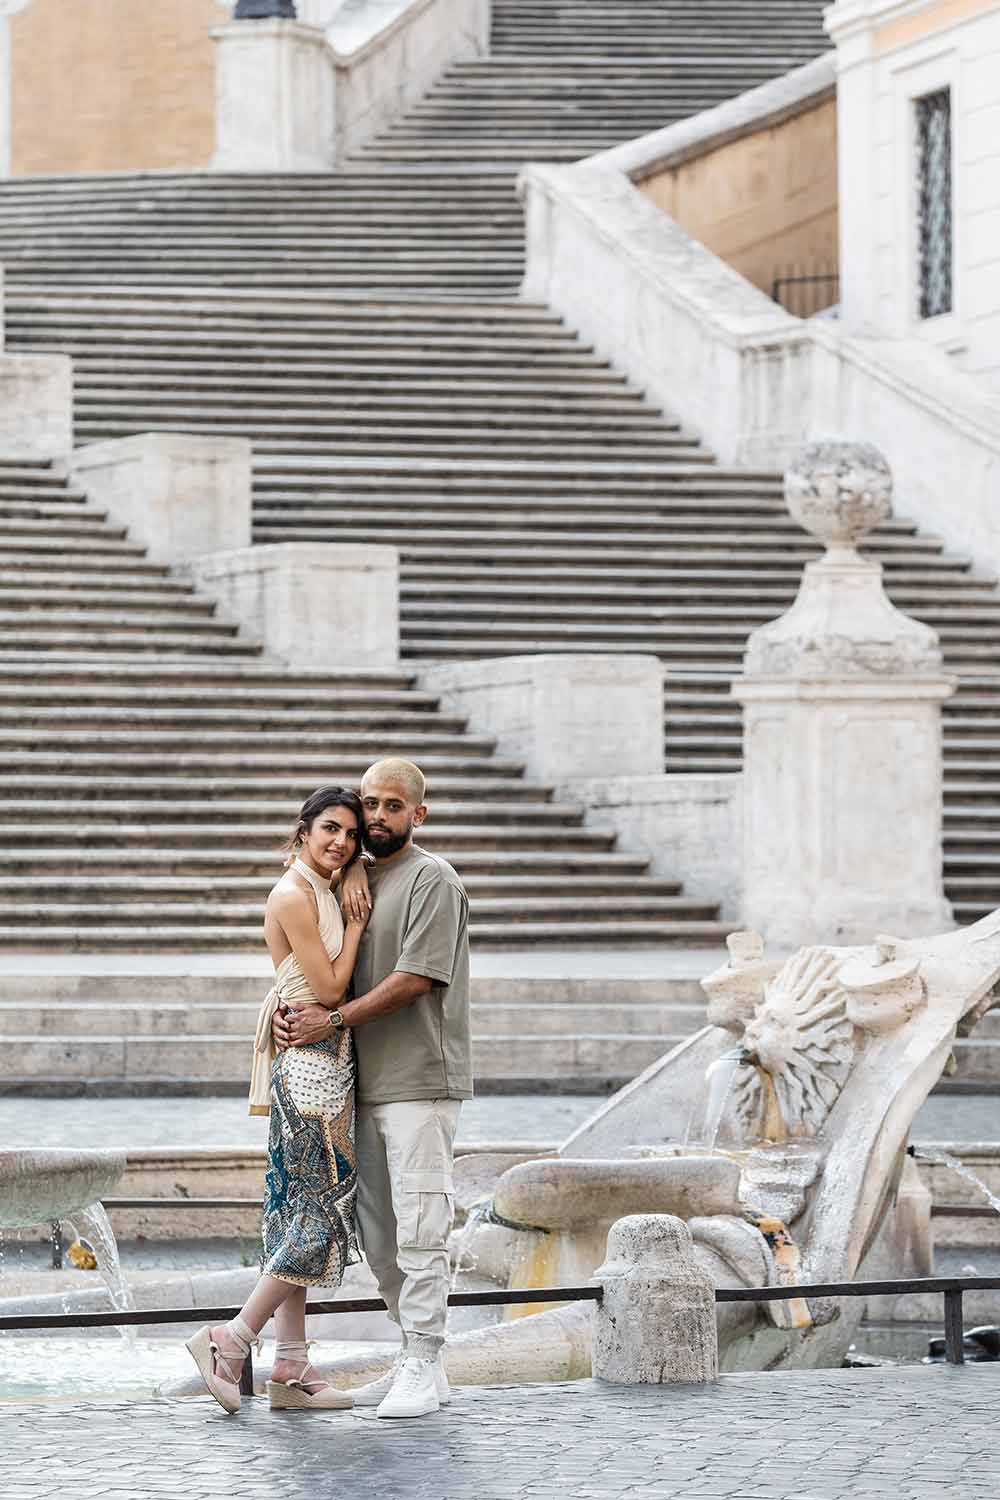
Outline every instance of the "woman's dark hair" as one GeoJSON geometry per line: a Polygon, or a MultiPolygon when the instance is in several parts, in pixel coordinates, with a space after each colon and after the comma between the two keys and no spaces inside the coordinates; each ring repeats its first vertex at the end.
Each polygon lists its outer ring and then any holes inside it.
{"type": "Polygon", "coordinates": [[[300,810],[296,827],[279,852],[285,854],[289,863],[311,828],[314,821],[328,807],[344,807],[353,812],[357,821],[358,835],[354,852],[343,867],[344,871],[353,864],[361,853],[364,822],[363,806],[359,795],[352,790],[338,785],[329,785],[318,788],[306,799],[300,810]]]}

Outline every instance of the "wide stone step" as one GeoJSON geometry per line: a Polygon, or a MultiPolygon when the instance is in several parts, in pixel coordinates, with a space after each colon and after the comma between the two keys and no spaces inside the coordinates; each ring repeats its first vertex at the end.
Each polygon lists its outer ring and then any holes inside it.
{"type": "MultiPolygon", "coordinates": [[[[44,899],[39,892],[30,900],[13,900],[7,892],[0,895],[0,930],[31,914],[38,920],[39,936],[54,923],[79,927],[171,927],[190,934],[195,944],[201,929],[221,926],[246,929],[259,941],[263,917],[262,900],[230,900],[210,891],[203,891],[200,899],[185,899],[155,892],[147,899],[128,899],[129,891],[99,891],[99,899],[81,900],[71,887],[63,900],[44,899]]],[[[591,896],[586,901],[585,918],[581,920],[581,902],[574,898],[557,897],[533,891],[517,896],[469,896],[473,922],[501,922],[530,930],[542,924],[566,926],[568,932],[617,923],[658,927],[667,922],[690,923],[709,922],[716,929],[714,904],[667,896],[591,896]]]]}
{"type": "MultiPolygon", "coordinates": [[[[267,811],[251,810],[239,818],[220,824],[218,803],[206,804],[185,822],[186,809],[168,803],[169,822],[143,817],[144,808],[131,804],[125,813],[107,805],[88,806],[86,816],[69,824],[39,818],[37,804],[12,805],[9,801],[0,802],[0,847],[22,847],[27,836],[50,843],[54,847],[110,850],[155,848],[186,851],[271,847],[275,852],[288,836],[296,807],[291,799],[264,821],[267,811]]],[[[513,851],[521,855],[539,852],[613,851],[616,836],[568,820],[554,825],[541,821],[522,807],[526,822],[474,822],[478,807],[469,810],[468,821],[435,821],[455,813],[436,806],[433,820],[421,829],[421,845],[446,857],[466,851],[513,851]]]]}
{"type": "MultiPolygon", "coordinates": [[[[257,795],[259,790],[278,789],[305,779],[320,781],[338,775],[358,780],[373,760],[372,750],[313,753],[305,751],[192,754],[151,750],[129,752],[112,750],[84,751],[21,750],[9,747],[0,737],[0,787],[17,789],[19,779],[35,771],[40,778],[72,774],[88,785],[119,789],[125,776],[141,790],[154,778],[163,786],[163,796],[201,784],[209,795],[221,795],[220,784],[224,781],[233,787],[233,796],[257,795]]],[[[488,756],[464,757],[459,744],[453,754],[430,753],[421,758],[431,796],[503,798],[544,801],[548,789],[523,780],[524,764],[488,756]]]]}
{"type": "MultiPolygon", "coordinates": [[[[148,1081],[195,1082],[247,1086],[249,1041],[244,1051],[230,1034],[166,1038],[157,1035],[23,1038],[17,1032],[0,1038],[0,1092],[28,1079],[34,1083],[87,1081],[135,1085],[148,1081]]],[[[521,1039],[481,1036],[474,1042],[477,1079],[547,1079],[556,1082],[585,1078],[624,1081],[658,1058],[678,1038],[604,1033],[589,1037],[521,1039]]]]}
{"type": "MultiPolygon", "coordinates": [[[[220,920],[228,911],[254,903],[259,921],[267,895],[281,874],[276,856],[272,853],[265,874],[237,875],[229,867],[223,875],[213,866],[199,874],[168,874],[147,870],[139,881],[136,873],[99,874],[92,871],[55,874],[26,868],[9,874],[0,856],[0,902],[6,906],[53,905],[63,900],[81,908],[105,902],[111,906],[193,902],[210,903],[211,913],[220,920]]],[[[524,920],[544,915],[552,920],[568,911],[579,914],[581,898],[593,898],[593,916],[620,915],[639,917],[680,911],[713,913],[714,907],[680,898],[681,883],[634,874],[627,882],[628,895],[623,897],[619,870],[589,874],[573,870],[572,899],[566,897],[566,876],[537,874],[527,869],[519,874],[477,874],[463,868],[463,881],[475,911],[516,911],[518,902],[525,903],[524,920]]]]}
{"type": "MultiPolygon", "coordinates": [[[[0,884],[8,895],[31,884],[48,888],[67,879],[84,883],[109,877],[117,889],[166,888],[165,882],[188,882],[192,888],[220,888],[237,895],[239,882],[253,882],[253,894],[270,889],[280,873],[280,856],[275,847],[242,847],[236,841],[224,849],[114,847],[81,849],[50,846],[25,854],[21,847],[0,849],[0,884]],[[71,866],[73,875],[63,874],[71,866]]],[[[630,891],[669,895],[682,892],[678,882],[646,877],[647,859],[610,849],[561,849],[562,835],[543,849],[471,849],[464,847],[448,850],[448,857],[470,890],[486,894],[508,894],[526,879],[540,891],[564,895],[567,876],[573,876],[573,890],[618,895],[627,876],[630,891]]],[[[424,845],[444,848],[444,840],[421,836],[424,845]]]]}
{"type": "MultiPolygon", "coordinates": [[[[124,926],[55,925],[69,920],[61,907],[40,923],[26,923],[20,911],[10,908],[7,920],[0,922],[0,944],[8,953],[162,953],[259,952],[260,943],[260,913],[257,909],[257,925],[195,925],[186,921],[177,926],[152,924],[148,919],[124,926]]],[[[598,948],[630,946],[647,947],[672,946],[683,948],[723,942],[733,924],[680,917],[672,919],[585,921],[542,921],[513,923],[505,918],[470,922],[470,937],[474,945],[485,949],[563,946],[567,943],[598,948]]]]}
{"type": "MultiPolygon", "coordinates": [[[[0,816],[11,819],[37,809],[48,799],[71,799],[87,804],[90,820],[116,815],[131,820],[133,815],[146,817],[152,825],[158,818],[174,821],[197,818],[222,805],[235,822],[296,811],[321,778],[323,768],[308,775],[293,766],[286,776],[186,776],[178,774],[128,774],[127,783],[119,776],[39,770],[37,776],[0,772],[0,816]],[[119,800],[123,785],[135,800],[119,800]]],[[[484,802],[489,803],[489,818],[507,822],[536,817],[542,822],[555,824],[580,821],[583,812],[576,807],[544,801],[546,789],[524,785],[518,781],[455,780],[439,775],[434,806],[437,817],[469,818],[484,802]]],[[[327,765],[326,776],[334,774],[334,768],[327,765]]]]}
{"type": "MultiPolygon", "coordinates": [[[[266,727],[263,718],[242,715],[244,726],[239,732],[203,727],[197,738],[198,753],[214,766],[219,762],[207,760],[209,753],[239,757],[232,763],[248,768],[263,763],[289,764],[288,755],[312,756],[322,751],[327,760],[364,756],[369,763],[387,749],[409,749],[425,768],[465,773],[481,769],[492,774],[514,775],[523,769],[518,762],[496,760],[494,739],[451,733],[390,732],[373,726],[361,732],[332,734],[330,730],[321,731],[309,715],[301,715],[302,728],[278,728],[274,720],[266,727]],[[253,723],[265,737],[266,752],[248,752],[247,728],[253,723]]],[[[106,710],[104,714],[119,717],[124,728],[112,729],[103,715],[96,729],[80,728],[77,711],[67,710],[59,727],[59,750],[73,751],[73,764],[81,768],[80,753],[95,757],[95,765],[103,754],[168,757],[163,764],[180,768],[185,762],[172,756],[178,750],[183,758],[193,747],[189,728],[164,729],[130,729],[137,715],[106,710]]],[[[23,724],[17,729],[0,728],[0,754],[8,767],[11,752],[30,753],[33,764],[39,755],[57,759],[52,747],[51,718],[45,726],[23,724]]],[[[435,715],[426,716],[431,727],[443,729],[435,715]]],[[[357,731],[357,718],[350,716],[351,728],[357,731]]],[[[219,720],[228,722],[230,715],[220,713],[219,720]]],[[[65,764],[66,756],[59,757],[58,764],[65,764]]]]}

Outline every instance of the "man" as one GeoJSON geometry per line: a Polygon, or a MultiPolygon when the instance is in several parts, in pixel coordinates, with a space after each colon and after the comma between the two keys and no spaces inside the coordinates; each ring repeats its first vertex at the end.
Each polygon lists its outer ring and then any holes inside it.
{"type": "Polygon", "coordinates": [[[371,766],[361,782],[365,845],[375,859],[368,872],[375,904],[354,971],[354,998],[332,1012],[319,1005],[304,1006],[288,1019],[274,1018],[277,1045],[314,1043],[340,1024],[354,1029],[358,1064],[356,1134],[358,1174],[357,1233],[392,1319],[402,1326],[402,1354],[385,1377],[352,1392],[355,1405],[378,1405],[378,1417],[417,1417],[436,1410],[451,1397],[441,1359],[451,1278],[447,1242],[453,1221],[452,1151],[462,1100],[472,1095],[469,993],[468,898],[452,866],[413,843],[413,833],[426,819],[425,778],[413,762],[388,758],[371,766]]]}

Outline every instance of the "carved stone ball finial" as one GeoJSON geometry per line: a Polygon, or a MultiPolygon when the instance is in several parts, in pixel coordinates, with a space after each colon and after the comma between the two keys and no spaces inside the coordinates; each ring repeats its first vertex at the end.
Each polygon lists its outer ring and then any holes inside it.
{"type": "Polygon", "coordinates": [[[829,439],[811,442],[801,448],[792,461],[785,475],[785,494],[789,511],[802,527],[821,540],[829,549],[853,549],[860,538],[890,517],[893,483],[890,467],[881,452],[871,443],[829,439]]]}

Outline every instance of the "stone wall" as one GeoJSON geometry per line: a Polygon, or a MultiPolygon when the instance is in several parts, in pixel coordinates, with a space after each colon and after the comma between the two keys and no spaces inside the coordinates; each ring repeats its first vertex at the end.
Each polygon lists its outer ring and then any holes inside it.
{"type": "Polygon", "coordinates": [[[12,174],[99,172],[143,168],[186,168],[208,166],[214,143],[214,48],[208,31],[225,17],[216,0],[37,0],[10,19],[11,103],[10,152],[12,174]]]}
{"type": "Polygon", "coordinates": [[[661,168],[637,184],[641,191],[687,231],[770,296],[775,276],[837,270],[838,257],[837,122],[836,101],[830,97],[800,113],[687,160],[661,168]]]}
{"type": "Polygon", "coordinates": [[[827,11],[827,27],[837,45],[842,265],[842,315],[850,328],[876,330],[894,337],[918,337],[945,351],[963,369],[987,377],[996,389],[1000,384],[1000,10],[994,0],[913,0],[903,7],[897,0],[841,0],[827,11]],[[951,310],[931,317],[920,317],[916,101],[945,88],[951,93],[951,164],[953,229],[951,310]]]}

